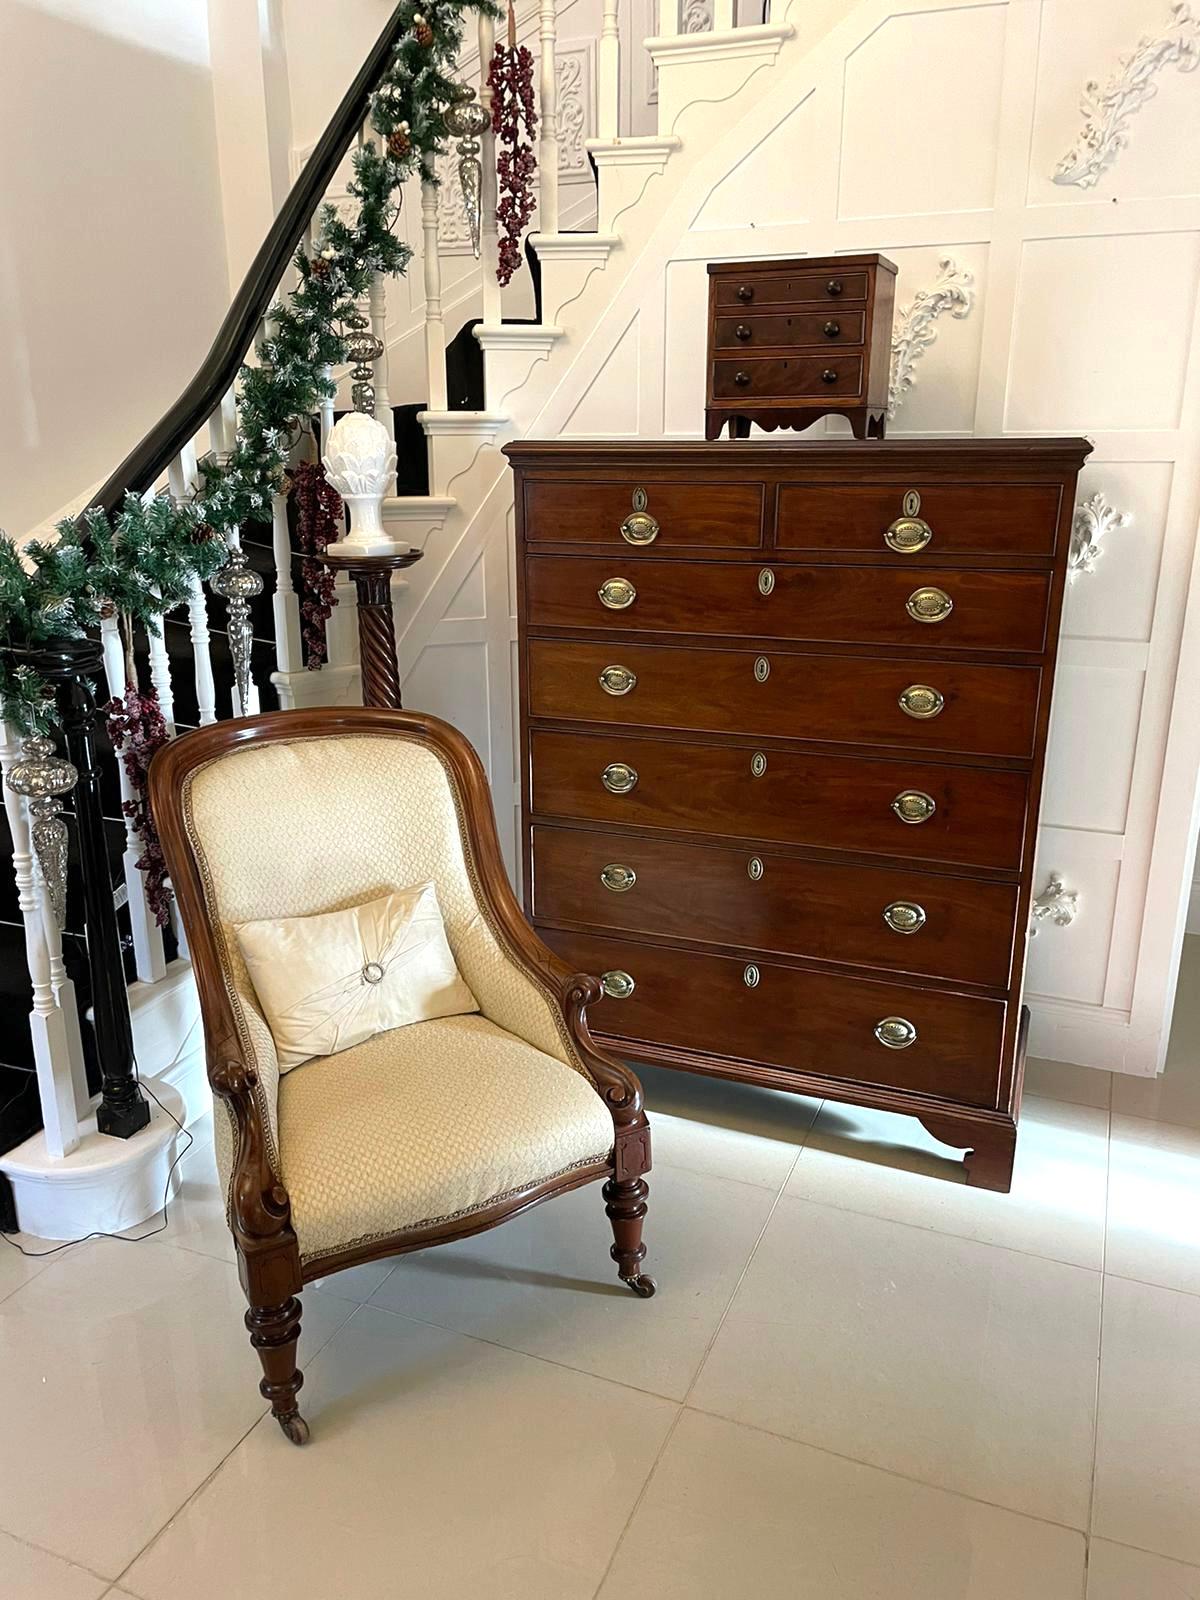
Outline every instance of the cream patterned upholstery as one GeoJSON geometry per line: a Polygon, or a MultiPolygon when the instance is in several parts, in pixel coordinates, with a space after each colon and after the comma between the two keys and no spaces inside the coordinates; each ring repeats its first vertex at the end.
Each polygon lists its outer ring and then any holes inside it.
{"type": "MultiPolygon", "coordinates": [[[[259,1008],[233,930],[236,923],[342,909],[429,879],[435,883],[451,949],[461,974],[479,1002],[482,1015],[498,1029],[533,1047],[529,1060],[549,1057],[580,1075],[607,1121],[609,1148],[612,1142],[611,1120],[570,1040],[560,1010],[550,994],[511,961],[480,905],[454,784],[439,753],[415,736],[392,734],[319,735],[239,748],[194,771],[184,787],[184,817],[202,879],[243,1050],[259,1076],[259,1098],[275,1170],[287,1184],[279,1144],[280,1072],[270,1032],[259,1008]]],[[[227,1192],[233,1158],[231,1117],[217,1117],[217,1162],[227,1192]]],[[[336,1057],[296,1068],[283,1082],[330,1068],[336,1057]]]]}
{"type": "Polygon", "coordinates": [[[354,1048],[298,1066],[284,1077],[279,1092],[279,1131],[283,1181],[291,1199],[293,1223],[305,1265],[351,1244],[476,1211],[524,1186],[607,1160],[613,1141],[612,1117],[599,1096],[579,1073],[478,1016],[460,1016],[416,1024],[383,1033],[354,1048]]]}

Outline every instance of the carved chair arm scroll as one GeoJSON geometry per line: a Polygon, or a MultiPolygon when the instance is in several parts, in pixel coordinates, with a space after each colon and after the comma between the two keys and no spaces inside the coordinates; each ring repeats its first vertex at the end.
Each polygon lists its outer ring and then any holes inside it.
{"type": "Polygon", "coordinates": [[[259,1094],[260,1084],[256,1070],[239,1059],[224,1058],[210,1065],[209,1076],[212,1091],[230,1107],[236,1124],[236,1148],[230,1184],[231,1217],[238,1233],[246,1240],[272,1240],[291,1225],[288,1193],[272,1169],[259,1094]]]}

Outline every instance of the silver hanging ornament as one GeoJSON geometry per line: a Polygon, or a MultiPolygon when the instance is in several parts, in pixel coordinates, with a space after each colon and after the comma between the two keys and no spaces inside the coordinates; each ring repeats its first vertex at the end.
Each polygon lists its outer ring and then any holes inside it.
{"type": "Polygon", "coordinates": [[[382,356],[384,349],[382,341],[371,332],[369,316],[356,307],[344,318],[347,357],[353,364],[351,372],[353,408],[357,411],[373,416],[375,410],[374,363],[382,356]]]}
{"type": "Polygon", "coordinates": [[[53,740],[43,735],[31,735],[24,740],[20,758],[9,770],[6,781],[12,791],[26,798],[31,819],[31,842],[40,868],[52,914],[60,932],[65,928],[67,885],[68,839],[67,828],[60,815],[60,801],[75,785],[78,775],[75,766],[57,755],[53,740]]]}
{"type": "Polygon", "coordinates": [[[227,632],[233,664],[241,714],[246,715],[250,688],[253,635],[249,601],[263,591],[263,580],[261,575],[249,568],[244,550],[238,545],[230,544],[228,564],[210,580],[212,591],[228,601],[227,632]]]}
{"type": "Polygon", "coordinates": [[[445,112],[446,127],[452,136],[458,139],[459,173],[464,208],[475,259],[480,257],[482,209],[482,169],[479,157],[481,152],[480,137],[490,122],[488,112],[476,102],[476,90],[469,85],[463,84],[456,87],[454,98],[445,112]]]}

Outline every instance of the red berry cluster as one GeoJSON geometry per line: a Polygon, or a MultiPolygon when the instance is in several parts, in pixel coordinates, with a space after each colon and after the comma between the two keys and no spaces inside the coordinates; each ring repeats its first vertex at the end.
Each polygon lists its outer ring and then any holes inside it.
{"type": "Polygon", "coordinates": [[[134,864],[144,876],[146,903],[159,927],[167,926],[172,897],[163,850],[149,807],[148,774],[151,761],[158,750],[170,742],[156,692],[144,696],[134,682],[126,688],[124,700],[114,698],[104,708],[108,731],[114,748],[120,755],[131,789],[131,797],[122,803],[122,811],[130,820],[142,846],[142,854],[134,864]]]}
{"type": "Polygon", "coordinates": [[[534,210],[532,180],[537,168],[532,142],[537,123],[533,76],[533,56],[525,46],[497,44],[489,70],[489,85],[492,91],[492,124],[498,141],[497,172],[500,195],[496,215],[500,235],[497,277],[502,286],[508,283],[521,264],[521,239],[534,210]]]}
{"type": "Polygon", "coordinates": [[[329,483],[319,463],[301,462],[291,470],[292,492],[296,508],[296,541],[301,553],[300,574],[300,607],[304,642],[307,648],[307,667],[317,671],[327,658],[326,624],[336,603],[334,574],[316,558],[344,531],[344,511],[342,499],[329,483]]]}

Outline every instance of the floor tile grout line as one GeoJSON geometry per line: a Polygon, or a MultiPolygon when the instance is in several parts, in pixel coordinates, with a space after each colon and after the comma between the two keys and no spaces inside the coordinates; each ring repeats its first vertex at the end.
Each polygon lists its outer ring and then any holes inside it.
{"type": "Polygon", "coordinates": [[[72,1557],[67,1556],[22,1534],[18,1534],[10,1529],[0,1526],[0,1534],[29,1549],[72,1567],[102,1583],[112,1584],[118,1581],[89,1567],[72,1557]]]}
{"type": "Polygon", "coordinates": [[[675,1414],[618,1535],[613,1545],[611,1553],[591,1599],[597,1600],[605,1585],[627,1534],[648,1491],[654,1477],[684,1414],[685,1406],[677,1402],[675,1414]]]}
{"type": "Polygon", "coordinates": [[[1073,1534],[1086,1542],[1086,1530],[1080,1527],[969,1494],[964,1491],[833,1449],[824,1444],[782,1433],[693,1403],[689,1400],[681,1409],[805,1449],[942,1494],[1012,1516],[1026,1519],[1073,1534]]]}
{"type": "Polygon", "coordinates": [[[1095,1535],[1100,1541],[1156,1560],[1169,1562],[1184,1569],[1185,1572],[1200,1574],[1200,1564],[1193,1563],[1172,1554],[1142,1546],[1131,1544],[1126,1541],[1113,1539],[1105,1535],[1095,1535]]]}

